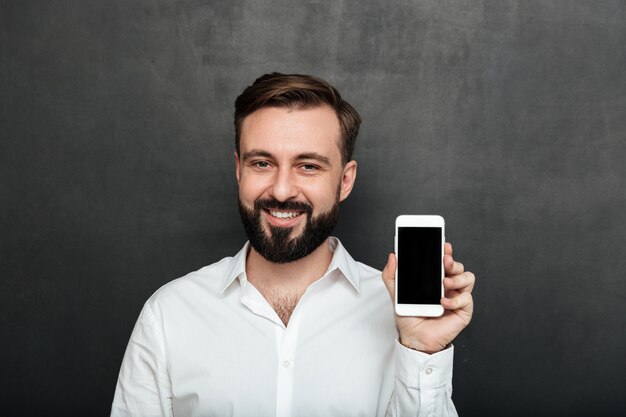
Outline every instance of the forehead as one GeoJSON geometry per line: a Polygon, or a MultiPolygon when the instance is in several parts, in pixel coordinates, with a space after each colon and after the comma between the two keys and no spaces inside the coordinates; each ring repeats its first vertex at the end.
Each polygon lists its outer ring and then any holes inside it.
{"type": "Polygon", "coordinates": [[[300,154],[310,152],[316,152],[333,159],[341,157],[340,143],[341,137],[341,131],[337,115],[329,105],[310,108],[300,109],[293,109],[277,107],[268,107],[262,108],[252,113],[245,118],[241,127],[241,137],[240,146],[242,155],[246,150],[255,149],[261,149],[277,155],[300,154]]]}

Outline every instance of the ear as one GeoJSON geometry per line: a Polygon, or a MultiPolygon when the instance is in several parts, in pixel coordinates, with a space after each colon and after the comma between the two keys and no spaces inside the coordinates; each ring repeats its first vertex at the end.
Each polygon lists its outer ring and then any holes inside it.
{"type": "Polygon", "coordinates": [[[234,153],[236,169],[236,176],[238,183],[240,180],[240,162],[239,157],[237,151],[234,152],[234,153]]]}
{"type": "Polygon", "coordinates": [[[345,200],[351,192],[353,188],[355,182],[357,171],[357,162],[353,160],[344,165],[341,181],[340,188],[340,201],[345,200]]]}

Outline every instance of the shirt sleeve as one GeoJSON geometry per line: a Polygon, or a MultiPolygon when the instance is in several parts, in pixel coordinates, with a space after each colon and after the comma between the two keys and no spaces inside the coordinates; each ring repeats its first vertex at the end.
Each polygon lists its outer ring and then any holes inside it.
{"type": "Polygon", "coordinates": [[[440,352],[430,355],[407,348],[396,341],[394,354],[395,384],[390,403],[387,412],[387,416],[407,416],[424,417],[428,416],[459,417],[452,401],[452,379],[453,357],[454,348],[452,346],[440,352]]]}
{"type": "Polygon", "coordinates": [[[166,365],[164,343],[162,328],[149,302],[144,307],[135,326],[125,353],[118,379],[111,411],[111,417],[150,416],[172,416],[172,393],[170,380],[166,365]]]}

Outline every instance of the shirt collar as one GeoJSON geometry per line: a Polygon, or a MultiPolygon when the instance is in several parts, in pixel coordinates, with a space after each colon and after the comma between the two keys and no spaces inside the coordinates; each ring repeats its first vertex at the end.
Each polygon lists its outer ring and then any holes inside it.
{"type": "MultiPolygon", "coordinates": [[[[334,237],[329,237],[328,244],[333,255],[327,271],[327,274],[336,269],[347,279],[357,292],[359,292],[360,286],[360,279],[358,266],[356,262],[342,245],[338,238],[334,237]]],[[[223,293],[232,283],[238,277],[241,285],[245,286],[247,279],[245,271],[246,261],[250,243],[246,242],[242,249],[231,259],[225,271],[225,276],[220,292],[223,293]]]]}
{"type": "Polygon", "coordinates": [[[342,274],[351,284],[358,293],[360,289],[360,280],[359,269],[357,263],[350,255],[341,243],[339,239],[335,237],[331,237],[328,241],[330,249],[333,253],[332,259],[328,269],[327,273],[332,271],[338,269],[342,274]]]}
{"type": "Polygon", "coordinates": [[[247,254],[251,243],[247,242],[243,247],[234,257],[229,260],[230,262],[228,266],[226,267],[224,280],[221,288],[220,293],[224,292],[236,278],[239,278],[243,287],[247,281],[247,277],[245,271],[246,262],[247,254]]]}

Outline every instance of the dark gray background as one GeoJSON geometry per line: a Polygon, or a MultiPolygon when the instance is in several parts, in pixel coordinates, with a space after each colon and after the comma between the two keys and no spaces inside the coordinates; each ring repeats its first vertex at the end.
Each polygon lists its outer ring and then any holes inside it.
{"type": "Polygon", "coordinates": [[[125,346],[143,302],[163,283],[236,252],[245,240],[236,209],[232,117],[234,97],[260,74],[271,71],[311,73],[332,80],[364,118],[355,156],[359,163],[357,186],[342,210],[336,233],[356,258],[381,269],[392,246],[394,217],[403,213],[443,214],[458,259],[477,275],[475,319],[456,341],[454,399],[461,416],[613,416],[626,414],[625,258],[626,236],[625,184],[626,130],[626,6],[624,1],[379,1],[2,1],[0,8],[1,250],[2,410],[5,415],[107,415],[125,346]]]}

